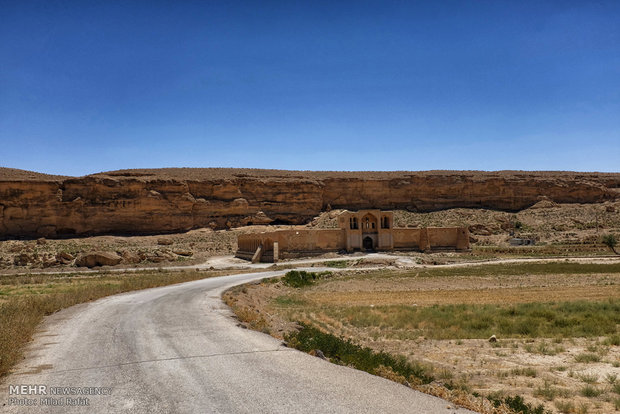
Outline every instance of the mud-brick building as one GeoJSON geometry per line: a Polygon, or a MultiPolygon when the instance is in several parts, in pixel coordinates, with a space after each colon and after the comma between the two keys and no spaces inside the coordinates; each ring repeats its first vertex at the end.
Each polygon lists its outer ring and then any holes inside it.
{"type": "Polygon", "coordinates": [[[456,251],[465,251],[470,249],[468,228],[462,227],[394,228],[393,212],[376,210],[363,210],[355,212],[345,211],[338,216],[339,229],[314,229],[300,228],[239,235],[237,257],[258,262],[276,262],[280,259],[317,255],[329,252],[348,251],[378,251],[405,250],[428,252],[445,250],[456,251]]]}

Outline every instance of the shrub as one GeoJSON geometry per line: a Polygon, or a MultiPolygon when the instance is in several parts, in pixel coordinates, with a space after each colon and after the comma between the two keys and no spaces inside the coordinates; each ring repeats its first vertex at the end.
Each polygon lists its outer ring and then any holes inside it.
{"type": "Polygon", "coordinates": [[[324,263],[325,266],[333,268],[345,268],[348,266],[349,262],[345,260],[339,260],[337,261],[328,261],[324,263]]]}
{"type": "Polygon", "coordinates": [[[589,384],[593,384],[597,383],[598,379],[598,375],[594,374],[587,374],[586,373],[578,375],[578,378],[583,382],[589,384]]]}
{"type": "Polygon", "coordinates": [[[602,392],[602,391],[595,387],[591,385],[585,385],[581,390],[581,394],[582,396],[591,398],[592,397],[598,397],[602,392]]]}
{"type": "Polygon", "coordinates": [[[620,334],[615,334],[606,338],[603,343],[606,345],[620,346],[620,334]]]}
{"type": "Polygon", "coordinates": [[[346,339],[322,332],[314,327],[301,323],[301,329],[285,336],[288,345],[304,352],[319,350],[332,362],[353,367],[374,375],[379,375],[388,370],[392,372],[397,376],[401,376],[413,383],[430,383],[435,379],[428,373],[426,368],[419,364],[410,362],[403,356],[396,357],[383,352],[376,352],[369,348],[360,346],[346,339]]]}
{"type": "Polygon", "coordinates": [[[600,360],[600,356],[596,354],[592,353],[582,353],[580,354],[575,356],[575,361],[579,363],[588,363],[599,362],[600,360]]]}
{"type": "Polygon", "coordinates": [[[488,397],[495,407],[498,407],[502,404],[504,404],[516,413],[521,414],[551,414],[550,410],[545,410],[543,405],[534,406],[530,404],[525,403],[523,397],[517,395],[513,397],[508,396],[503,399],[499,398],[494,398],[488,397]]]}
{"type": "Polygon", "coordinates": [[[539,387],[535,390],[534,395],[540,397],[541,397],[549,401],[553,401],[557,395],[559,391],[555,388],[550,386],[551,385],[547,382],[549,381],[544,381],[544,385],[543,387],[539,387]]]}
{"type": "Polygon", "coordinates": [[[295,288],[299,288],[312,285],[315,281],[324,277],[330,273],[326,272],[318,273],[314,272],[298,271],[294,270],[286,273],[282,279],[283,283],[287,285],[295,288]]]}
{"type": "Polygon", "coordinates": [[[560,413],[571,413],[575,412],[575,406],[573,402],[571,401],[556,401],[554,404],[560,413]]]}
{"type": "Polygon", "coordinates": [[[514,375],[525,376],[534,378],[538,375],[537,371],[533,368],[532,367],[528,367],[526,368],[514,369],[510,372],[514,375]]]}
{"type": "Polygon", "coordinates": [[[618,242],[614,234],[607,234],[602,237],[602,243],[609,247],[613,252],[617,254],[615,247],[617,246],[618,242]]]}

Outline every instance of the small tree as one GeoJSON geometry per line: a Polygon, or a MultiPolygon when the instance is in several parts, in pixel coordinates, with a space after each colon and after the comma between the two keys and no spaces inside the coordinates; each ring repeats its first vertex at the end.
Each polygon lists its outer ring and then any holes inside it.
{"type": "Polygon", "coordinates": [[[618,253],[615,249],[618,243],[618,241],[615,236],[616,235],[611,234],[607,234],[602,237],[602,242],[608,247],[616,254],[618,254],[618,253]]]}

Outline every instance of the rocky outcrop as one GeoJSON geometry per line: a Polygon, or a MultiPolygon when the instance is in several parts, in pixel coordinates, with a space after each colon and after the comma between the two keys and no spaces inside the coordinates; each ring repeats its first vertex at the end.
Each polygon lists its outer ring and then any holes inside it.
{"type": "Polygon", "coordinates": [[[431,171],[421,172],[312,172],[238,169],[173,169],[116,171],[81,177],[62,177],[0,168],[0,237],[55,237],[68,235],[123,234],[148,234],[178,232],[200,227],[223,228],[248,224],[281,223],[302,224],[323,211],[333,208],[360,209],[406,209],[420,212],[460,207],[481,208],[515,211],[531,206],[541,201],[557,203],[596,203],[620,198],[620,173],[431,171]]]}
{"type": "Polygon", "coordinates": [[[83,253],[78,256],[75,261],[76,266],[81,267],[86,267],[90,268],[100,266],[112,266],[116,265],[120,263],[122,259],[117,253],[113,252],[89,252],[87,253],[83,253]]]}

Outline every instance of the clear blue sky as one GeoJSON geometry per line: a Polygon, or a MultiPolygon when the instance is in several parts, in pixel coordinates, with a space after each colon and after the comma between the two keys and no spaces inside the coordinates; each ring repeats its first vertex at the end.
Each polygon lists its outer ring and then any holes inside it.
{"type": "Polygon", "coordinates": [[[170,167],[240,167],[327,170],[525,169],[540,170],[620,171],[620,1],[401,1],[300,2],[286,1],[0,1],[0,165],[72,176],[123,168],[170,167]]]}

